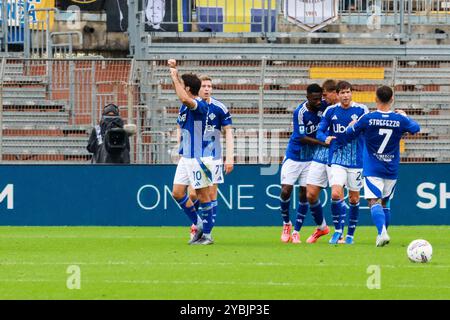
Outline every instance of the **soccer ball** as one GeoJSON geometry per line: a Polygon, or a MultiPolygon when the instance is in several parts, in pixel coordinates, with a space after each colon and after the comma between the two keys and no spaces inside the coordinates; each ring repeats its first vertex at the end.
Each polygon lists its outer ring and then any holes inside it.
{"type": "Polygon", "coordinates": [[[419,239],[412,241],[409,245],[407,249],[407,255],[410,261],[415,262],[425,263],[430,261],[432,258],[432,248],[431,244],[427,241],[422,239],[419,239]]]}

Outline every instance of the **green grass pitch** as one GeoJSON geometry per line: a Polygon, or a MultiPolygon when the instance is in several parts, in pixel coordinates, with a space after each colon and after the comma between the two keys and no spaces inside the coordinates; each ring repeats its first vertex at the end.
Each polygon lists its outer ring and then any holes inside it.
{"type": "Polygon", "coordinates": [[[450,299],[450,226],[424,226],[418,227],[394,226],[390,228],[391,243],[387,247],[375,248],[376,229],[372,227],[358,227],[354,245],[331,245],[327,243],[329,236],[322,237],[317,244],[304,243],[314,228],[304,226],[301,236],[303,243],[297,245],[280,243],[281,227],[218,227],[214,229],[215,244],[210,246],[188,246],[188,227],[0,227],[0,299],[168,299],[172,300],[245,299],[450,299]],[[411,263],[406,257],[406,248],[410,241],[420,238],[427,239],[433,246],[433,260],[426,264],[411,263]],[[367,285],[374,276],[369,266],[379,266],[380,289],[369,289],[367,285]],[[80,289],[69,289],[67,284],[73,283],[72,264],[79,268],[80,289]]]}

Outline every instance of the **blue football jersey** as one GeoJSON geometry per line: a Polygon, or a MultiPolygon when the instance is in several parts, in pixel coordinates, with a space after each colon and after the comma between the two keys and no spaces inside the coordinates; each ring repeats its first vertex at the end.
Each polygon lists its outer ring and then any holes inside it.
{"type": "Polygon", "coordinates": [[[404,133],[408,132],[414,134],[420,131],[420,127],[417,122],[403,115],[392,112],[375,111],[365,115],[361,118],[353,125],[346,129],[349,139],[361,136],[365,141],[365,145],[363,155],[363,175],[377,177],[387,179],[397,179],[400,159],[400,141],[404,133]]]}
{"type": "Polygon", "coordinates": [[[286,151],[286,159],[290,159],[296,161],[306,162],[312,160],[316,147],[315,145],[304,144],[299,141],[306,136],[313,138],[316,138],[316,133],[322,114],[322,110],[317,113],[309,111],[307,107],[306,108],[307,101],[305,101],[296,108],[293,115],[293,130],[286,151]]]}
{"type": "MultiPolygon", "coordinates": [[[[322,146],[320,145],[316,145],[312,161],[324,164],[327,164],[329,159],[329,147],[322,146]]],[[[322,111],[320,115],[321,116],[323,116],[323,112],[325,112],[326,108],[330,106],[325,100],[322,100],[321,111],[322,111]]]]}
{"type": "Polygon", "coordinates": [[[329,164],[334,164],[349,168],[362,168],[362,155],[364,142],[362,137],[349,141],[346,140],[346,131],[347,127],[353,120],[357,120],[363,115],[369,112],[367,106],[353,102],[348,108],[343,108],[339,103],[329,107],[326,110],[319,125],[317,134],[317,138],[322,141],[326,140],[327,136],[335,136],[335,138],[330,145],[329,156],[329,164]]]}
{"type": "Polygon", "coordinates": [[[222,159],[221,132],[223,127],[230,125],[232,125],[232,118],[227,107],[223,103],[219,101],[212,97],[209,103],[209,110],[207,114],[206,121],[207,121],[205,130],[204,135],[204,139],[207,143],[207,146],[204,152],[204,156],[212,156],[216,159],[222,159]]]}
{"type": "Polygon", "coordinates": [[[186,158],[198,158],[203,157],[204,150],[206,149],[208,143],[203,138],[206,125],[206,118],[208,113],[209,107],[208,103],[199,97],[195,98],[198,106],[194,109],[190,109],[184,105],[180,106],[177,122],[181,130],[181,136],[179,154],[186,158]]]}

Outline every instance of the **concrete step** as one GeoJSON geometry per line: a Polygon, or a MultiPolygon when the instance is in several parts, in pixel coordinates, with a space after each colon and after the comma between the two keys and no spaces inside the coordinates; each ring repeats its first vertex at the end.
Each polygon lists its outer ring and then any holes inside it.
{"type": "Polygon", "coordinates": [[[42,109],[60,109],[65,110],[67,106],[67,102],[62,100],[39,100],[19,99],[8,99],[3,101],[3,105],[5,109],[14,109],[20,107],[24,107],[42,109]]]}
{"type": "Polygon", "coordinates": [[[46,88],[44,86],[40,87],[3,87],[3,99],[16,100],[45,100],[47,96],[46,88]]]}

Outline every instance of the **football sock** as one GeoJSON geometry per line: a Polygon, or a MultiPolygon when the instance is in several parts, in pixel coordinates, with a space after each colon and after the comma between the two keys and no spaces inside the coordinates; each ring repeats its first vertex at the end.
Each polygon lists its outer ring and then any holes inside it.
{"type": "Polygon", "coordinates": [[[349,216],[348,229],[347,234],[351,236],[353,236],[355,232],[358,221],[359,213],[359,202],[356,204],[350,204],[349,216]]]}
{"type": "Polygon", "coordinates": [[[197,198],[193,203],[196,210],[198,211],[199,209],[200,202],[197,198]]]}
{"type": "Polygon", "coordinates": [[[299,232],[304,222],[308,209],[309,206],[307,202],[305,203],[299,202],[297,210],[297,215],[294,228],[295,231],[299,232]]]}
{"type": "Polygon", "coordinates": [[[211,202],[204,202],[206,203],[201,203],[199,208],[203,223],[203,233],[207,234],[211,233],[211,232],[213,225],[212,221],[213,211],[212,207],[211,202]]]}
{"type": "Polygon", "coordinates": [[[186,196],[180,200],[177,200],[178,203],[183,210],[191,221],[192,221],[193,224],[197,224],[197,212],[194,206],[189,207],[185,206],[189,199],[188,195],[184,195],[186,196]]]}
{"type": "Polygon", "coordinates": [[[385,225],[385,215],[383,211],[382,205],[377,203],[371,207],[371,211],[372,219],[377,228],[379,236],[381,234],[385,225]]]}
{"type": "Polygon", "coordinates": [[[386,229],[388,228],[390,223],[391,211],[389,207],[385,207],[387,208],[383,208],[383,209],[385,216],[385,225],[386,229]]]}
{"type": "Polygon", "coordinates": [[[346,211],[348,207],[345,201],[346,200],[342,200],[341,205],[340,220],[340,228],[342,231],[342,233],[344,233],[346,217],[346,211]]]}
{"type": "Polygon", "coordinates": [[[342,212],[342,204],[343,200],[332,200],[331,205],[331,214],[332,212],[333,223],[335,228],[335,232],[342,232],[341,226],[340,219],[342,212]]]}
{"type": "Polygon", "coordinates": [[[280,207],[281,213],[284,223],[289,223],[290,221],[289,217],[289,213],[290,199],[286,200],[286,201],[280,198],[280,207]]]}
{"type": "Polygon", "coordinates": [[[316,224],[322,228],[324,227],[324,223],[326,227],[326,224],[323,215],[323,209],[320,200],[317,200],[316,203],[312,204],[310,207],[311,213],[316,224]]]}
{"type": "Polygon", "coordinates": [[[212,209],[212,225],[211,230],[214,227],[217,214],[218,210],[218,204],[217,200],[213,200],[211,201],[212,209]]]}

